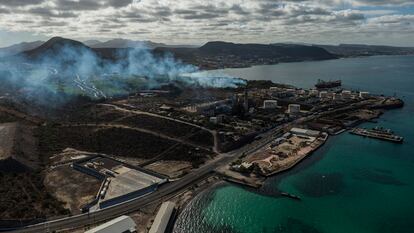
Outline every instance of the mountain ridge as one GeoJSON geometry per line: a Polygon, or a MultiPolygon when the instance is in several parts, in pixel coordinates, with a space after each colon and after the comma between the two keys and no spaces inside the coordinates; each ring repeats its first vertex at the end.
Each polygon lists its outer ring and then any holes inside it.
{"type": "Polygon", "coordinates": [[[27,42],[23,42],[16,44],[11,45],[6,47],[0,48],[0,57],[12,56],[13,55],[29,50],[33,49],[41,45],[46,41],[42,41],[38,40],[38,41],[27,42]]]}
{"type": "Polygon", "coordinates": [[[409,55],[414,54],[414,47],[400,47],[396,46],[378,45],[353,44],[351,44],[327,45],[315,44],[312,46],[323,48],[331,53],[335,54],[341,57],[355,57],[364,56],[387,55],[409,55]]]}
{"type": "Polygon", "coordinates": [[[198,48],[166,48],[161,47],[154,50],[157,53],[168,53],[172,54],[177,58],[183,61],[200,67],[204,69],[235,68],[242,67],[247,67],[255,65],[260,65],[275,64],[281,62],[295,62],[311,60],[321,60],[334,59],[339,58],[335,55],[330,53],[322,48],[312,46],[300,45],[292,45],[280,44],[276,45],[268,44],[259,44],[255,43],[243,44],[220,41],[211,41],[198,48]]]}
{"type": "MultiPolygon", "coordinates": [[[[104,42],[102,46],[91,45],[89,46],[81,42],[75,40],[58,37],[54,37],[39,46],[20,53],[26,57],[34,60],[45,55],[56,55],[60,52],[67,46],[80,50],[89,52],[103,59],[114,60],[124,59],[130,50],[135,49],[145,49],[152,52],[156,56],[163,56],[169,54],[185,63],[192,64],[203,69],[212,69],[232,67],[232,68],[245,67],[256,65],[274,64],[282,62],[293,62],[335,59],[341,57],[368,56],[377,55],[401,55],[414,54],[414,48],[372,45],[348,44],[330,45],[279,43],[266,44],[252,43],[237,43],[221,41],[211,41],[206,43],[200,47],[173,47],[160,43],[154,43],[152,47],[146,45],[147,41],[136,41],[121,39],[109,40],[110,43],[104,42]],[[160,47],[153,47],[156,45],[160,45],[160,47]]],[[[73,59],[77,59],[75,55],[73,59]]]]}

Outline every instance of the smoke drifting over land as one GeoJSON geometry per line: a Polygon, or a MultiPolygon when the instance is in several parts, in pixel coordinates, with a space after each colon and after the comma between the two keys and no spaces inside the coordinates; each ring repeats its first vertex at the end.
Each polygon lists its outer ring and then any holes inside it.
{"type": "Polygon", "coordinates": [[[157,88],[165,84],[178,83],[185,86],[194,87],[208,87],[221,88],[234,87],[245,84],[244,80],[222,75],[208,75],[199,71],[197,67],[183,63],[174,59],[171,55],[166,54],[154,57],[151,50],[145,47],[138,47],[131,49],[114,50],[112,59],[102,58],[101,54],[78,42],[59,38],[54,38],[38,48],[17,56],[0,61],[0,73],[1,83],[0,88],[10,92],[16,92],[20,95],[42,104],[50,104],[49,101],[61,102],[74,96],[84,95],[93,98],[100,98],[115,95],[125,94],[142,89],[157,88]]]}

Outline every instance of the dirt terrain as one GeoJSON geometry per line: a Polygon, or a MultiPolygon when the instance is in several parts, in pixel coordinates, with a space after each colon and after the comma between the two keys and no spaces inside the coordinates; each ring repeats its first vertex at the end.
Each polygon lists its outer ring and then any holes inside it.
{"type": "Polygon", "coordinates": [[[16,122],[11,123],[6,123],[0,124],[0,172],[14,172],[28,170],[28,169],[35,170],[39,169],[39,162],[37,151],[37,141],[33,134],[33,128],[30,126],[22,123],[16,122]]]}
{"type": "Polygon", "coordinates": [[[180,177],[185,174],[189,172],[192,168],[192,166],[190,162],[178,161],[157,161],[145,167],[145,168],[167,176],[172,179],[180,177]]]}
{"type": "Polygon", "coordinates": [[[63,208],[63,203],[54,198],[49,192],[47,192],[43,184],[43,175],[40,173],[33,173],[8,174],[0,173],[0,201],[1,205],[0,212],[0,219],[4,220],[11,219],[43,219],[47,217],[65,215],[69,213],[69,211],[63,208]]]}
{"type": "Polygon", "coordinates": [[[63,165],[65,166],[60,166],[50,171],[48,171],[45,177],[44,184],[48,191],[57,199],[65,204],[65,208],[69,209],[72,214],[79,214],[82,206],[92,201],[100,188],[101,182],[93,177],[80,172],[73,169],[68,165],[63,165]]]}
{"type": "MultiPolygon", "coordinates": [[[[205,101],[205,95],[190,90],[186,92],[161,94],[153,99],[142,98],[137,95],[135,103],[141,108],[131,111],[120,104],[126,97],[115,100],[101,100],[93,101],[81,98],[55,108],[45,109],[25,103],[19,104],[0,104],[0,164],[4,164],[4,168],[14,168],[10,170],[0,170],[0,219],[13,219],[42,220],[46,218],[78,213],[81,206],[87,203],[95,196],[100,184],[97,180],[79,172],[70,167],[71,163],[86,156],[102,153],[135,165],[141,166],[172,178],[178,178],[215,156],[213,135],[210,130],[184,120],[157,114],[152,111],[167,103],[176,106],[194,101],[205,101]],[[22,169],[16,169],[20,163],[24,165],[22,169]],[[171,100],[171,95],[175,95],[171,100]]],[[[147,214],[143,212],[144,219],[140,223],[144,224],[147,214]]]]}
{"type": "Polygon", "coordinates": [[[15,136],[17,124],[15,123],[3,123],[5,124],[0,124],[0,160],[3,160],[8,158],[12,155],[13,151],[13,147],[15,139],[15,136]]]}

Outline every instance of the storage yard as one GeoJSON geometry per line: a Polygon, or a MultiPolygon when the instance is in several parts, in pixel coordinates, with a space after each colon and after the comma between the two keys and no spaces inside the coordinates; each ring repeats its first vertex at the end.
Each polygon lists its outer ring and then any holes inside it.
{"type": "Polygon", "coordinates": [[[242,159],[237,162],[233,163],[229,169],[246,173],[256,173],[265,176],[270,176],[276,173],[289,169],[325,143],[328,137],[327,133],[322,133],[318,131],[302,129],[300,128],[292,128],[290,131],[273,140],[265,147],[261,150],[242,159]]]}

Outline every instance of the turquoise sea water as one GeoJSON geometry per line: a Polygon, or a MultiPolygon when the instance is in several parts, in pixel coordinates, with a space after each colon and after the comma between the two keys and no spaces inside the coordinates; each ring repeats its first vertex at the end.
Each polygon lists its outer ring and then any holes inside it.
{"type": "Polygon", "coordinates": [[[230,69],[223,72],[245,78],[256,79],[271,79],[277,82],[292,84],[303,87],[311,87],[318,78],[331,79],[341,78],[348,88],[368,90],[375,93],[396,94],[404,99],[407,105],[403,108],[386,112],[379,120],[377,124],[367,123],[363,126],[380,125],[392,129],[397,133],[405,137],[405,142],[401,145],[356,136],[345,133],[332,138],[319,150],[290,171],[269,179],[261,190],[255,191],[228,184],[216,186],[193,199],[178,218],[174,229],[175,233],[184,232],[198,233],[211,232],[230,232],[253,233],[269,232],[312,233],[414,233],[414,57],[393,56],[345,59],[330,61],[281,64],[272,66],[262,66],[244,69],[230,69]],[[274,190],[281,190],[300,196],[302,201],[279,197],[274,190]]]}

